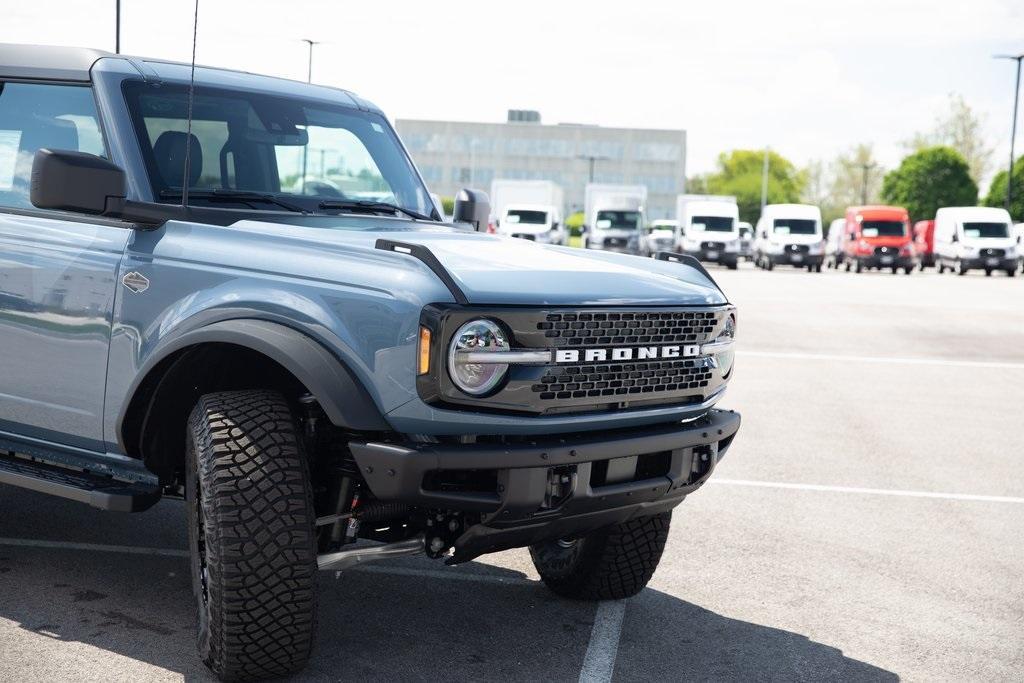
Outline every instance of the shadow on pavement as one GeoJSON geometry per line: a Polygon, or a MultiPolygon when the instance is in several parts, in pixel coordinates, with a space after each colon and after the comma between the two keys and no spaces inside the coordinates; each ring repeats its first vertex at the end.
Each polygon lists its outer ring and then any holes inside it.
{"type": "MultiPolygon", "coordinates": [[[[358,570],[320,575],[318,648],[302,680],[377,680],[400,681],[466,680],[577,680],[589,640],[595,612],[592,604],[561,600],[517,571],[476,563],[450,570],[433,561],[410,560],[388,566],[475,575],[475,581],[358,570]]],[[[0,678],[61,678],[134,679],[160,676],[155,666],[192,680],[208,680],[208,673],[195,656],[192,597],[185,558],[0,545],[0,678]]],[[[731,619],[649,588],[628,603],[616,671],[616,680],[795,680],[828,679],[894,681],[896,675],[844,656],[841,651],[790,632],[731,619]]],[[[185,548],[181,507],[167,502],[142,515],[118,516],[0,486],[0,538],[26,538],[155,547],[154,539],[178,541],[158,547],[185,548]]]]}

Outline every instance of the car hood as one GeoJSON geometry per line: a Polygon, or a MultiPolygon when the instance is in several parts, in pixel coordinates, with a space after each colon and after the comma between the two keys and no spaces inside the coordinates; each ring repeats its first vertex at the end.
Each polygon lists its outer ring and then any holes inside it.
{"type": "MultiPolygon", "coordinates": [[[[634,256],[539,244],[507,237],[476,234],[435,234],[414,232],[403,234],[400,241],[426,245],[453,276],[473,304],[617,305],[699,305],[725,303],[725,298],[713,283],[697,271],[684,265],[634,256]]],[[[383,235],[387,238],[396,239],[395,235],[383,235]]]]}
{"type": "Polygon", "coordinates": [[[380,222],[375,229],[336,229],[246,221],[234,224],[230,230],[269,233],[300,250],[338,253],[339,278],[343,278],[347,265],[343,256],[358,258],[372,249],[375,258],[414,259],[411,255],[374,249],[380,239],[425,246],[433,254],[472,304],[540,305],[714,305],[728,302],[713,281],[696,269],[679,263],[601,251],[548,245],[501,235],[490,235],[436,225],[389,220],[380,222]]]}
{"type": "Polygon", "coordinates": [[[502,234],[541,234],[550,230],[550,226],[546,224],[527,224],[518,223],[514,224],[503,224],[498,231],[502,234]]]}

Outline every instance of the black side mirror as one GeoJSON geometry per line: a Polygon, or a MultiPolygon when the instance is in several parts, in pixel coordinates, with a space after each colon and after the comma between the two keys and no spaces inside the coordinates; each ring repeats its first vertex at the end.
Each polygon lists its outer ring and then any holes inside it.
{"type": "Polygon", "coordinates": [[[959,242],[959,238],[958,234],[954,233],[953,234],[951,238],[951,242],[955,242],[953,243],[959,242]]]}
{"type": "Polygon", "coordinates": [[[126,196],[126,176],[123,170],[111,162],[98,156],[76,151],[44,149],[35,152],[31,176],[30,201],[36,208],[62,210],[91,214],[101,214],[114,213],[123,208],[126,196]]]}
{"type": "Polygon", "coordinates": [[[488,195],[480,190],[462,189],[457,194],[454,201],[453,222],[471,224],[476,231],[486,232],[488,225],[490,210],[490,205],[488,195]]]}

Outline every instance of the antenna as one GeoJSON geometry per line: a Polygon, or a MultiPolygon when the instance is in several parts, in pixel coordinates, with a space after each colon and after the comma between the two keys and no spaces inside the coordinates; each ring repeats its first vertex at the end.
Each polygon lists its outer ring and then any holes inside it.
{"type": "Polygon", "coordinates": [[[192,54],[190,80],[187,105],[187,130],[185,142],[185,157],[182,190],[182,208],[187,210],[191,159],[192,120],[195,82],[195,62],[197,34],[199,0],[195,0],[192,54]]]}

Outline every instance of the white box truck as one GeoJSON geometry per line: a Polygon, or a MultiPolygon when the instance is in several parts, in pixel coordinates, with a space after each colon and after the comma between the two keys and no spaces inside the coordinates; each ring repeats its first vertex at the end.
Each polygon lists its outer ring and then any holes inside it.
{"type": "Polygon", "coordinates": [[[545,180],[527,180],[495,179],[491,186],[491,204],[496,223],[496,233],[540,242],[564,245],[568,243],[568,233],[564,225],[564,192],[558,184],[545,180]]]}
{"type": "Polygon", "coordinates": [[[647,186],[588,183],[585,189],[585,220],[584,247],[592,249],[601,249],[635,254],[639,253],[641,234],[645,224],[645,205],[647,197],[647,186]]]}
{"type": "Polygon", "coordinates": [[[683,194],[678,196],[676,207],[679,236],[677,246],[678,251],[694,257],[703,262],[712,262],[724,265],[731,269],[737,269],[742,247],[742,242],[739,230],[739,219],[737,202],[734,196],[683,194]]]}

